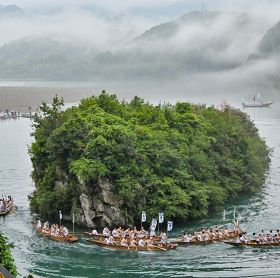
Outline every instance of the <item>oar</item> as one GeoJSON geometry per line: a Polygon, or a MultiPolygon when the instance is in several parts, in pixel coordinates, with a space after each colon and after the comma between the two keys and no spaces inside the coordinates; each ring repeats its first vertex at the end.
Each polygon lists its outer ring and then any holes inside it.
{"type": "Polygon", "coordinates": [[[167,249],[159,246],[154,246],[157,248],[163,251],[167,251],[167,249]]]}

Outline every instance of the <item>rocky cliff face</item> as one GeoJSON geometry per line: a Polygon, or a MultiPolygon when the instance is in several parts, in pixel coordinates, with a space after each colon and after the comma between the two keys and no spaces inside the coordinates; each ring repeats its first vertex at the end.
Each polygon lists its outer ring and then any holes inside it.
{"type": "MultiPolygon", "coordinates": [[[[94,227],[116,226],[119,225],[124,226],[133,224],[133,219],[127,215],[129,214],[124,210],[122,210],[123,200],[114,193],[114,186],[106,179],[99,179],[96,185],[92,186],[85,181],[80,178],[77,185],[78,193],[78,197],[73,201],[72,211],[75,215],[75,222],[80,225],[93,228],[94,227]]],[[[66,216],[67,220],[71,221],[71,216],[66,216]]]]}

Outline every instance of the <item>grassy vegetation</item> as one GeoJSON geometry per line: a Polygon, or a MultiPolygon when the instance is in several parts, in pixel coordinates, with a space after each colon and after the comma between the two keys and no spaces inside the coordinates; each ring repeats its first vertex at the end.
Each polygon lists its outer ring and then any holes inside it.
{"type": "Polygon", "coordinates": [[[11,253],[11,248],[13,248],[13,245],[9,244],[6,237],[4,237],[0,232],[0,264],[4,266],[11,274],[16,275],[17,275],[17,272],[16,267],[14,263],[14,260],[11,253]]]}

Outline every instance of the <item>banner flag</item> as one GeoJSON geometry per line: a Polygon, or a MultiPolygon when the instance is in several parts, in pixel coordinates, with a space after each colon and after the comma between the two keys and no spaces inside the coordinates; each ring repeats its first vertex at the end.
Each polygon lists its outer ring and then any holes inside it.
{"type": "Polygon", "coordinates": [[[155,231],[155,230],[157,226],[157,219],[152,219],[151,226],[150,225],[151,230],[155,231]]]}
{"type": "Polygon", "coordinates": [[[159,213],[159,224],[164,222],[164,213],[159,213]]]}
{"type": "Polygon", "coordinates": [[[227,220],[226,219],[226,210],[224,210],[223,215],[223,221],[227,220]]]}
{"type": "Polygon", "coordinates": [[[73,225],[75,222],[75,214],[73,212],[72,219],[73,225]]]}
{"type": "Polygon", "coordinates": [[[172,231],[173,227],[173,221],[168,221],[167,224],[167,229],[168,233],[170,231],[172,231]]]}
{"type": "Polygon", "coordinates": [[[142,211],[141,222],[146,222],[146,212],[144,211],[142,211]]]}
{"type": "Polygon", "coordinates": [[[59,211],[59,219],[62,220],[62,216],[63,218],[61,211],[59,211]]]}

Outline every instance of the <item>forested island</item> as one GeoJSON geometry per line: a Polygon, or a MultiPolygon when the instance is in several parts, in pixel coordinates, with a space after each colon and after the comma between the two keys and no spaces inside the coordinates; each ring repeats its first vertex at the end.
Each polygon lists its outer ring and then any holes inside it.
{"type": "Polygon", "coordinates": [[[34,170],[32,176],[37,188],[30,197],[31,208],[45,218],[57,217],[59,209],[69,221],[74,212],[77,224],[89,227],[99,227],[107,225],[129,225],[139,223],[141,211],[146,211],[149,220],[162,210],[167,218],[183,221],[187,219],[205,216],[212,210],[222,207],[228,200],[247,192],[254,192],[260,189],[265,180],[265,174],[270,162],[268,149],[265,143],[260,137],[257,129],[246,114],[237,109],[227,107],[222,110],[212,107],[181,102],[172,105],[168,103],[153,105],[136,96],[130,101],[119,101],[115,95],[109,95],[104,91],[99,95],[82,100],[78,107],[62,109],[63,101],[55,97],[51,106],[44,104],[40,107],[42,114],[34,119],[34,141],[29,150],[34,170]]]}

